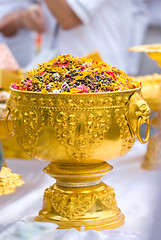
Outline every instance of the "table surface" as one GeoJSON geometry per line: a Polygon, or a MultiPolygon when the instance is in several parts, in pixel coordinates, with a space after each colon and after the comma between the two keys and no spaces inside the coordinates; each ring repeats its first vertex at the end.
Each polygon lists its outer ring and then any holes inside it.
{"type": "MultiPolygon", "coordinates": [[[[147,144],[143,145],[137,141],[129,153],[122,157],[109,162],[115,168],[105,176],[102,180],[107,184],[114,188],[116,194],[116,198],[118,206],[125,215],[125,224],[117,229],[111,229],[100,231],[90,230],[92,231],[79,232],[75,229],[61,230],[56,230],[56,239],[61,240],[68,240],[87,239],[98,240],[102,239],[119,240],[149,240],[151,232],[154,232],[154,227],[158,210],[161,212],[158,205],[160,190],[161,170],[152,170],[148,171],[141,168],[141,164],[147,149],[147,144]]],[[[16,192],[9,195],[1,196],[0,199],[0,232],[4,231],[10,224],[23,219],[29,219],[37,215],[42,206],[43,196],[44,190],[56,181],[50,177],[41,170],[49,163],[36,160],[6,159],[6,162],[9,168],[15,173],[22,175],[22,179],[27,183],[21,187],[17,188],[16,192]]]]}

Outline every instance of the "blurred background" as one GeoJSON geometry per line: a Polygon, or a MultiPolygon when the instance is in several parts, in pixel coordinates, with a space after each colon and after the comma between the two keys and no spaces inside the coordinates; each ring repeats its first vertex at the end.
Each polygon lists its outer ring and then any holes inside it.
{"type": "Polygon", "coordinates": [[[159,72],[159,68],[155,62],[146,57],[144,53],[136,53],[128,52],[128,48],[136,45],[158,43],[160,42],[161,26],[161,18],[160,16],[161,0],[122,0],[121,6],[119,0],[112,1],[108,0],[93,1],[89,0],[87,5],[85,0],[81,0],[79,4],[69,0],[65,1],[60,1],[48,0],[44,1],[40,0],[16,0],[18,1],[0,0],[0,44],[6,44],[21,69],[29,70],[33,67],[36,67],[38,63],[48,60],[59,54],[69,54],[76,55],[80,57],[96,52],[102,60],[125,71],[130,75],[142,75],[151,74],[155,72],[159,72]]]}

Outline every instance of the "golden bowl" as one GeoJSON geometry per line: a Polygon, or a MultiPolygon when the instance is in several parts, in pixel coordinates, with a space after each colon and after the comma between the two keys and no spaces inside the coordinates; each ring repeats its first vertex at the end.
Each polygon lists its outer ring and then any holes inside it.
{"type": "Polygon", "coordinates": [[[149,122],[150,110],[147,104],[141,97],[141,88],[119,92],[97,93],[80,93],[76,94],[66,93],[48,94],[20,91],[11,89],[11,95],[7,106],[8,110],[6,117],[6,127],[7,125],[7,119],[10,113],[14,131],[12,134],[15,134],[18,142],[26,153],[33,158],[51,162],[44,170],[48,174],[56,179],[56,184],[45,190],[43,208],[40,212],[36,220],[41,221],[51,221],[57,223],[62,228],[69,228],[73,227],[80,229],[82,225],[87,229],[99,229],[114,228],[122,225],[124,221],[124,217],[117,205],[113,189],[100,181],[101,177],[111,170],[112,166],[106,162],[127,153],[132,147],[137,137],[142,143],[147,142],[149,135],[149,122]],[[140,135],[140,125],[147,121],[147,135],[144,141],[140,135]]]}

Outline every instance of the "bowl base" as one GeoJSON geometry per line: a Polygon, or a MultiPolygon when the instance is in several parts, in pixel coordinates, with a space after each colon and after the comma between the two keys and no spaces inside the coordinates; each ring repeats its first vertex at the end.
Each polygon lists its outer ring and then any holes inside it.
{"type": "Polygon", "coordinates": [[[108,219],[108,218],[102,221],[97,222],[93,220],[90,221],[90,225],[88,222],[88,225],[84,222],[79,221],[79,224],[78,221],[73,221],[67,222],[69,221],[64,222],[58,221],[53,221],[43,218],[39,216],[38,215],[35,219],[36,221],[45,222],[53,222],[58,225],[59,225],[58,229],[66,229],[75,228],[79,231],[95,230],[97,231],[109,229],[113,229],[119,227],[123,225],[125,221],[125,219],[124,215],[120,212],[117,217],[115,217],[108,219]]]}
{"type": "Polygon", "coordinates": [[[102,182],[99,184],[94,186],[74,188],[58,186],[55,184],[49,188],[45,189],[43,208],[39,213],[40,214],[36,217],[36,221],[46,221],[53,222],[59,225],[59,228],[63,229],[75,228],[80,231],[83,230],[97,230],[110,229],[118,227],[124,224],[124,216],[121,212],[117,205],[115,198],[115,194],[112,188],[102,182]]]}

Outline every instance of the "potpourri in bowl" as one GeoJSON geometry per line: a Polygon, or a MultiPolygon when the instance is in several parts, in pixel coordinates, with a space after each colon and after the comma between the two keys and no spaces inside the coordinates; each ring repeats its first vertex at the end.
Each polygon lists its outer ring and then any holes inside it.
{"type": "Polygon", "coordinates": [[[63,55],[41,64],[39,64],[39,67],[28,72],[26,78],[19,83],[14,83],[11,87],[18,90],[24,91],[28,91],[46,93],[95,93],[106,92],[121,91],[138,88],[142,84],[136,81],[135,81],[124,72],[103,62],[97,62],[90,59],[84,58],[72,57],[69,55],[63,55]]]}

